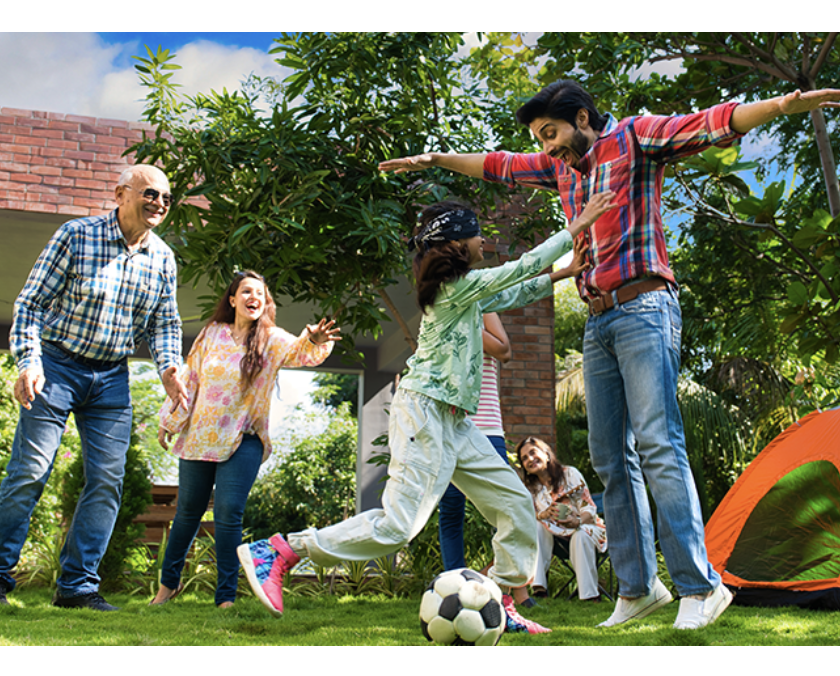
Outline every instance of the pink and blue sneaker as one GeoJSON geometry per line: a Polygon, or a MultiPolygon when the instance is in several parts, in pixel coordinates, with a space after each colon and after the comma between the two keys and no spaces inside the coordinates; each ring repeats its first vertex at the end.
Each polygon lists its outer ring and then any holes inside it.
{"type": "Polygon", "coordinates": [[[504,594],[502,603],[506,616],[506,631],[510,633],[527,633],[531,634],[550,633],[552,630],[541,625],[531,620],[522,617],[516,609],[513,599],[510,595],[504,594]]]}
{"type": "Polygon", "coordinates": [[[237,554],[250,585],[256,595],[272,614],[280,617],[283,612],[283,576],[300,561],[300,557],[294,552],[279,533],[268,539],[240,545],[237,549],[237,554]]]}

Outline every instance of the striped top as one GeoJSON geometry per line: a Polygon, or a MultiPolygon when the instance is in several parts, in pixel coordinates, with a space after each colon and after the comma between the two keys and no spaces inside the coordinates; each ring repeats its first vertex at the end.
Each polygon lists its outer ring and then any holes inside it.
{"type": "Polygon", "coordinates": [[[501,411],[499,392],[500,373],[498,360],[484,353],[482,369],[482,378],[477,413],[470,418],[486,436],[499,436],[504,437],[503,421],[501,411]]]}
{"type": "Polygon", "coordinates": [[[489,181],[555,191],[559,194],[567,220],[571,222],[581,213],[591,195],[610,190],[616,194],[617,208],[602,215],[594,225],[582,234],[589,246],[587,257],[591,267],[575,279],[583,300],[604,295],[632,280],[649,276],[659,276],[673,282],[661,217],[661,191],[666,164],[700,152],[712,146],[728,146],[743,135],[731,129],[730,122],[736,103],[725,103],[694,114],[675,116],[643,116],[626,118],[619,122],[610,116],[606,127],[575,169],[543,153],[519,154],[501,151],[488,154],[484,163],[484,178],[489,181]]]}
{"type": "Polygon", "coordinates": [[[105,215],[72,220],[62,225],[52,237],[38,258],[14,306],[14,315],[10,336],[10,350],[20,370],[41,364],[41,340],[57,343],[72,353],[95,360],[117,361],[134,353],[142,340],[146,341],[159,371],[181,364],[182,333],[176,298],[177,270],[173,253],[159,237],[150,231],[137,249],[130,251],[126,243],[115,210],[105,215]]]}

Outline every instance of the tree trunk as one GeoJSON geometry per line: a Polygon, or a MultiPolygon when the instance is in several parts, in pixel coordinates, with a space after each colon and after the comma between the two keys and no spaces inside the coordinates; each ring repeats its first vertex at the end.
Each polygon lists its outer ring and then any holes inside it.
{"type": "Polygon", "coordinates": [[[416,352],[417,344],[406,322],[399,312],[397,308],[383,287],[378,287],[376,290],[402,330],[405,339],[411,348],[412,352],[416,352]]]}
{"type": "Polygon", "coordinates": [[[822,109],[817,109],[810,112],[817,145],[822,165],[826,186],[831,216],[836,218],[840,213],[840,188],[834,156],[828,136],[824,115],[822,109]]]}

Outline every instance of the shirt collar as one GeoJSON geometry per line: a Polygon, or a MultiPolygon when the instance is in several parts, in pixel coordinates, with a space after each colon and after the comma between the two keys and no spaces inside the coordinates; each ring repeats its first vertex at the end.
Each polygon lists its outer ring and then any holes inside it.
{"type": "Polygon", "coordinates": [[[598,137],[581,160],[579,164],[579,169],[568,168],[583,174],[588,173],[591,168],[591,164],[595,157],[594,152],[595,146],[615,132],[618,126],[617,120],[610,113],[606,113],[607,120],[603,129],[600,133],[598,137]]]}
{"type": "MultiPolygon", "coordinates": [[[[114,241],[121,240],[128,246],[120,226],[118,218],[118,209],[115,209],[108,214],[106,223],[107,233],[107,237],[109,241],[114,241]]],[[[150,231],[147,231],[143,239],[133,251],[148,250],[151,241],[150,231]]]]}
{"type": "Polygon", "coordinates": [[[618,125],[618,121],[616,119],[611,113],[606,113],[607,121],[604,128],[600,134],[599,139],[609,135],[613,133],[616,129],[618,125]]]}

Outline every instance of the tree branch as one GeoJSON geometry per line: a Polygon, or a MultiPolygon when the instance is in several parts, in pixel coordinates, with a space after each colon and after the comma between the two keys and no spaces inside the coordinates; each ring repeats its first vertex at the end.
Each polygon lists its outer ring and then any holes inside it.
{"type": "Polygon", "coordinates": [[[798,82],[798,74],[787,65],[779,60],[774,53],[762,49],[749,40],[741,33],[732,33],[733,38],[745,47],[760,60],[766,61],[775,65],[783,75],[780,79],[788,80],[795,83],[798,82]]]}
{"type": "MultiPolygon", "coordinates": [[[[840,298],[834,290],[829,282],[815,265],[812,260],[797,247],[776,227],[772,224],[763,224],[744,221],[733,214],[724,212],[716,208],[701,198],[696,196],[690,185],[679,173],[675,172],[677,179],[686,191],[690,198],[694,201],[700,215],[719,219],[726,223],[753,229],[768,230],[781,240],[798,258],[802,260],[811,272],[823,285],[835,304],[840,302],[840,298]]],[[[774,265],[781,267],[777,261],[773,260],[774,265]]],[[[731,211],[731,207],[727,199],[727,206],[731,211]]]]}
{"type": "Polygon", "coordinates": [[[813,65],[808,73],[808,77],[811,82],[816,82],[817,75],[831,52],[832,49],[838,35],[838,33],[829,33],[813,65]]]}
{"type": "Polygon", "coordinates": [[[411,348],[412,352],[415,352],[417,348],[417,344],[407,324],[383,287],[377,287],[376,292],[381,298],[402,330],[406,341],[411,348]]]}

